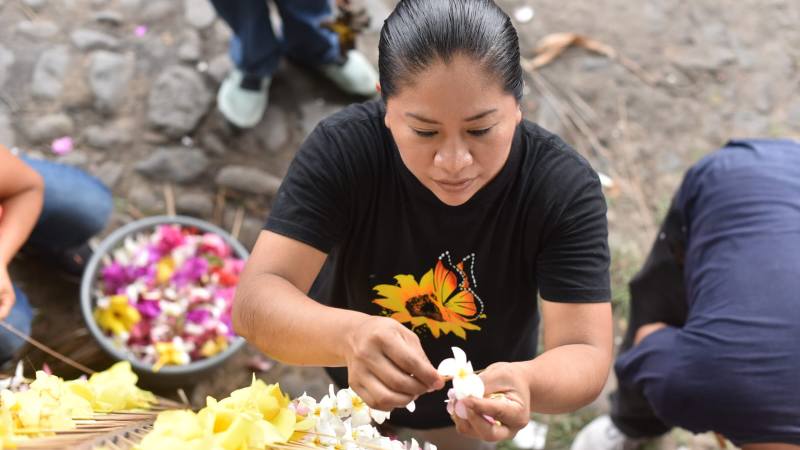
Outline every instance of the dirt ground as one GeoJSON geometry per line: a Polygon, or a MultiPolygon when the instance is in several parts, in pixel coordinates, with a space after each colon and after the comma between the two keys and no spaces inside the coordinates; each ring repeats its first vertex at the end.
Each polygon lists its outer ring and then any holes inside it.
{"type": "MultiPolygon", "coordinates": [[[[276,176],[283,175],[299,143],[321,118],[354,100],[337,93],[329,83],[288,64],[282,65],[274,80],[269,111],[260,125],[248,132],[231,131],[215,110],[213,96],[227,68],[225,52],[229,31],[219,19],[209,22],[185,14],[198,3],[190,0],[0,0],[0,141],[87,169],[112,187],[118,205],[108,231],[139,216],[164,212],[164,202],[159,182],[135,167],[157,148],[175,145],[203,153],[209,161],[203,172],[190,181],[175,184],[180,210],[231,227],[235,210],[240,207],[246,212],[241,239],[251,245],[269,208],[271,194],[227,191],[226,208],[211,207],[224,186],[214,177],[223,167],[246,165],[276,176]],[[190,130],[177,134],[165,132],[148,118],[154,80],[172,65],[193,69],[201,81],[200,94],[208,95],[207,111],[190,130]],[[96,106],[99,93],[90,74],[97,49],[115,52],[130,61],[130,78],[122,81],[118,100],[112,108],[96,106]],[[44,117],[58,113],[69,115],[71,126],[63,131],[75,137],[76,151],[56,159],[49,150],[49,141],[36,134],[35,125],[44,117]],[[59,48],[71,61],[53,76],[62,83],[55,96],[38,96],[33,86],[43,53],[59,48]],[[70,33],[83,27],[98,30],[118,40],[80,48],[70,33]],[[120,132],[121,141],[104,149],[89,134],[92,125],[120,132]],[[199,198],[204,207],[180,205],[186,197],[199,198]],[[40,23],[38,34],[29,31],[24,22],[40,23]],[[148,27],[144,37],[134,34],[141,25],[148,27]],[[49,33],[42,21],[52,23],[57,31],[49,33]],[[115,17],[97,18],[100,12],[117,13],[115,17]]],[[[536,11],[531,21],[517,24],[524,58],[532,58],[538,41],[550,33],[575,32],[613,47],[617,59],[573,48],[528,77],[523,105],[526,117],[563,136],[615,183],[607,192],[615,310],[619,331],[625,329],[627,309],[626,284],[645,256],[664,211],[685,170],[698,159],[735,137],[800,137],[800,2],[793,0],[574,0],[497,0],[512,17],[520,7],[530,6],[536,11]]],[[[84,331],[77,307],[77,287],[56,279],[36,261],[20,260],[13,265],[13,275],[41,312],[34,336],[96,367],[105,364],[84,331]]],[[[194,404],[201,404],[206,395],[221,396],[249,382],[256,351],[248,347],[212,376],[192,381],[187,393],[194,404]]],[[[327,380],[318,369],[291,368],[278,364],[258,376],[279,382],[294,396],[305,391],[318,396],[326,390],[327,380]]],[[[573,415],[538,418],[549,423],[548,449],[568,448],[568,441],[586,420],[608,407],[603,397],[591,407],[573,415]]],[[[390,0],[367,0],[373,26],[360,38],[359,47],[375,62],[378,28],[394,3],[390,0]]],[[[657,446],[664,449],[716,448],[709,436],[693,437],[678,430],[657,446]]],[[[33,350],[26,357],[32,367],[47,361],[68,376],[73,373],[33,350]]]]}

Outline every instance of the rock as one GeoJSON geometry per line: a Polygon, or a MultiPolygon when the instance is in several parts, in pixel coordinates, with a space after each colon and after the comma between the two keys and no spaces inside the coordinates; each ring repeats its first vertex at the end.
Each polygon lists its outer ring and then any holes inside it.
{"type": "Polygon", "coordinates": [[[43,116],[29,125],[26,130],[27,137],[35,143],[49,143],[54,139],[72,134],[74,127],[72,119],[66,115],[60,113],[43,116]]]}
{"type": "Polygon", "coordinates": [[[68,48],[63,45],[54,47],[43,52],[35,66],[31,88],[31,92],[33,96],[41,98],[52,99],[58,98],[61,94],[64,81],[64,76],[68,67],[70,59],[68,48]]]}
{"type": "Polygon", "coordinates": [[[203,148],[210,152],[214,155],[218,156],[222,156],[226,153],[227,147],[217,135],[210,133],[206,133],[201,139],[201,144],[203,148]]]}
{"type": "Polygon", "coordinates": [[[290,136],[289,123],[285,111],[281,108],[276,106],[270,105],[266,112],[261,126],[256,129],[257,138],[266,149],[272,154],[276,154],[283,149],[288,142],[290,136]]]}
{"type": "Polygon", "coordinates": [[[789,107],[787,115],[788,117],[787,123],[794,127],[795,129],[800,130],[800,102],[796,102],[795,104],[789,107]]]}
{"type": "Polygon", "coordinates": [[[181,61],[188,62],[195,62],[199,60],[201,56],[201,39],[199,34],[193,30],[186,30],[184,33],[183,40],[178,50],[178,56],[181,61]]]}
{"type": "Polygon", "coordinates": [[[38,10],[42,8],[47,5],[47,0],[23,0],[23,3],[27,6],[35,10],[38,10]]]}
{"type": "Polygon", "coordinates": [[[92,53],[90,58],[89,79],[89,84],[95,99],[95,106],[98,110],[107,112],[116,110],[122,102],[128,90],[128,85],[133,75],[134,63],[132,54],[124,55],[100,50],[92,53]]]}
{"type": "Polygon", "coordinates": [[[147,22],[159,21],[159,20],[163,19],[172,14],[176,6],[175,2],[171,0],[158,0],[156,1],[147,1],[145,6],[140,15],[141,19],[147,22]]]}
{"type": "Polygon", "coordinates": [[[92,16],[93,20],[100,23],[103,23],[115,26],[121,25],[124,21],[124,16],[120,13],[116,11],[110,10],[104,10],[96,13],[92,16]]]}
{"type": "Polygon", "coordinates": [[[206,0],[184,0],[184,11],[186,21],[193,27],[197,29],[205,29],[213,23],[216,17],[216,13],[210,1],[206,0]]]}
{"type": "Polygon", "coordinates": [[[103,6],[107,4],[108,2],[108,0],[92,0],[92,6],[97,7],[103,6]]]}
{"type": "Polygon", "coordinates": [[[176,201],[176,209],[178,213],[201,218],[207,218],[211,216],[213,212],[213,204],[211,196],[209,195],[197,192],[191,192],[178,195],[176,201]]]}
{"type": "Polygon", "coordinates": [[[179,147],[163,147],[158,149],[149,157],[135,165],[136,170],[148,177],[156,180],[183,183],[191,181],[198,177],[205,171],[208,166],[209,161],[201,150],[179,147]]]}
{"type": "Polygon", "coordinates": [[[267,195],[274,196],[277,192],[282,180],[279,178],[260,169],[251,167],[230,165],[223,168],[218,174],[216,178],[216,182],[219,186],[259,195],[267,195]]]}
{"type": "Polygon", "coordinates": [[[300,106],[302,116],[301,123],[304,132],[304,136],[310,134],[320,121],[342,108],[342,105],[334,105],[326,103],[323,99],[316,99],[305,103],[300,106]]]}
{"type": "Polygon", "coordinates": [[[0,88],[4,85],[8,78],[10,71],[11,67],[15,61],[15,57],[13,52],[0,44],[0,88]]]}
{"type": "Polygon", "coordinates": [[[57,158],[57,162],[63,164],[81,168],[86,166],[88,162],[88,156],[82,152],[74,150],[63,156],[57,158]]]}
{"type": "Polygon", "coordinates": [[[716,71],[736,61],[736,55],[729,49],[721,47],[704,47],[672,48],[667,48],[665,52],[668,60],[677,66],[685,70],[692,71],[716,71]]]}
{"type": "Polygon", "coordinates": [[[127,198],[135,207],[145,214],[155,214],[164,213],[165,205],[163,198],[157,196],[151,188],[146,184],[138,184],[129,191],[127,198]]]}
{"type": "MultiPolygon", "coordinates": [[[[249,217],[245,217],[242,222],[241,228],[239,231],[237,239],[248,249],[252,249],[262,230],[264,225],[264,221],[249,217]]],[[[231,230],[235,219],[236,211],[234,208],[228,208],[225,212],[223,219],[224,224],[227,229],[231,230]]]]}
{"type": "Polygon", "coordinates": [[[15,144],[15,133],[13,128],[9,117],[4,113],[0,112],[0,144],[1,144],[11,149],[15,144]]]}
{"type": "Polygon", "coordinates": [[[200,120],[206,113],[211,103],[212,94],[198,73],[191,69],[179,66],[173,66],[168,68],[157,78],[153,84],[148,101],[148,119],[153,126],[164,130],[164,132],[172,137],[180,137],[194,129],[200,120]]]}
{"type": "Polygon", "coordinates": [[[29,37],[40,39],[45,39],[56,35],[60,30],[57,24],[51,21],[45,20],[37,20],[33,21],[25,21],[19,22],[16,26],[16,31],[29,37]]]}
{"type": "Polygon", "coordinates": [[[113,147],[117,147],[129,144],[133,141],[129,130],[115,127],[100,126],[94,125],[87,128],[85,132],[85,138],[89,146],[101,149],[108,149],[113,147]]]}
{"type": "Polygon", "coordinates": [[[120,163],[113,161],[106,161],[95,169],[94,175],[102,181],[109,189],[113,189],[119,181],[122,175],[124,167],[120,163]]]}
{"type": "Polygon", "coordinates": [[[95,30],[87,29],[77,29],[70,34],[71,40],[76,47],[83,51],[100,49],[115,50],[120,47],[120,41],[116,38],[107,34],[95,30]]]}
{"type": "Polygon", "coordinates": [[[120,0],[119,4],[122,9],[129,14],[135,13],[139,11],[141,7],[141,0],[120,0]]]}
{"type": "Polygon", "coordinates": [[[209,63],[207,72],[212,79],[217,83],[221,83],[225,78],[229,72],[233,69],[233,65],[229,55],[227,53],[223,53],[214,57],[209,63]]]}

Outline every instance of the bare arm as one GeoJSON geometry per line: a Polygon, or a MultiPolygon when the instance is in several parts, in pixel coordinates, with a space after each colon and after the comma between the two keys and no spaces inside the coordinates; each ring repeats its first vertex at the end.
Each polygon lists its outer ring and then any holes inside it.
{"type": "Polygon", "coordinates": [[[263,231],[243,272],[234,302],[233,315],[234,329],[262,351],[283,362],[296,365],[347,366],[349,370],[350,384],[370,406],[386,409],[402,406],[431,388],[442,384],[434,368],[427,359],[416,335],[394,320],[323,305],[306,296],[326,258],[325,254],[308,245],[269,231],[263,231]]]}
{"type": "Polygon", "coordinates": [[[37,220],[41,211],[43,201],[44,183],[38,174],[0,144],[0,205],[2,209],[0,216],[0,266],[5,267],[27,239],[37,220]]]}

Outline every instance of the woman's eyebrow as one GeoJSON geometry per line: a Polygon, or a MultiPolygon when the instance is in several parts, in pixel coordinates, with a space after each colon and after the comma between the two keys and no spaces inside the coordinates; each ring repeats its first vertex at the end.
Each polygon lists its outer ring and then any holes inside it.
{"type": "MultiPolygon", "coordinates": [[[[490,109],[469,117],[465,118],[464,121],[468,122],[478,120],[484,117],[493,113],[497,112],[497,109],[490,109]]],[[[440,124],[440,122],[425,117],[411,112],[406,112],[405,115],[426,123],[435,124],[440,124]]]]}

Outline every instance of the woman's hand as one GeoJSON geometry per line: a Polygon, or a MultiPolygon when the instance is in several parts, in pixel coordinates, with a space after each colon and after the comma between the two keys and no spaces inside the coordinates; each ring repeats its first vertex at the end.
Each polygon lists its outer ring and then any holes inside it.
{"type": "Polygon", "coordinates": [[[417,335],[393,319],[385,317],[369,316],[349,331],[347,336],[345,357],[348,370],[350,387],[372,408],[386,411],[405,406],[422,394],[440,389],[444,386],[444,382],[430,362],[424,352],[417,335]]]}
{"type": "Polygon", "coordinates": [[[513,438],[517,432],[528,424],[530,419],[530,392],[524,373],[517,364],[501,362],[490,365],[479,375],[483,381],[485,386],[486,398],[479,398],[471,397],[458,401],[459,405],[455,407],[455,414],[453,418],[457,429],[461,434],[486,441],[499,441],[513,438]]]}
{"type": "Polygon", "coordinates": [[[0,264],[0,320],[5,319],[9,314],[15,302],[15,292],[6,267],[5,265],[0,264]]]}

